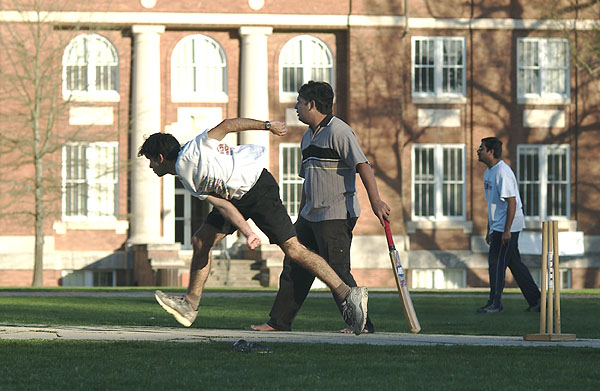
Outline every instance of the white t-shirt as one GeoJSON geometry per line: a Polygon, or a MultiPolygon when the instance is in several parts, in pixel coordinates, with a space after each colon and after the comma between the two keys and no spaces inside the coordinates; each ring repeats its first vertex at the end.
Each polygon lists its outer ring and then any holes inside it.
{"type": "Polygon", "coordinates": [[[261,158],[265,151],[264,147],[253,145],[245,145],[230,147],[218,140],[209,138],[207,134],[208,129],[185,144],[180,151],[175,166],[178,177],[186,189],[193,195],[203,200],[210,194],[216,194],[228,200],[239,199],[253,187],[261,174],[263,169],[261,158]]]}
{"type": "Polygon", "coordinates": [[[511,168],[501,159],[497,164],[490,168],[486,169],[484,176],[485,198],[488,204],[488,219],[490,227],[490,231],[504,232],[508,204],[505,198],[515,197],[516,201],[516,209],[510,232],[521,232],[525,227],[523,211],[516,178],[511,168]]]}

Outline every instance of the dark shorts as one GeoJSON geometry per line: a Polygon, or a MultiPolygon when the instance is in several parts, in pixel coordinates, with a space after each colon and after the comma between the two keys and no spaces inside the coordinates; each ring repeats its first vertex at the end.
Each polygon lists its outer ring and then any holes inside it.
{"type": "MultiPolygon", "coordinates": [[[[296,236],[296,232],[285,207],[280,199],[279,190],[279,186],[268,170],[264,169],[255,185],[240,200],[229,200],[238,209],[245,219],[252,219],[258,227],[269,239],[270,243],[280,245],[292,237],[296,236]]],[[[238,229],[226,220],[216,208],[214,208],[208,215],[205,222],[216,228],[220,233],[231,234],[238,229]]]]}

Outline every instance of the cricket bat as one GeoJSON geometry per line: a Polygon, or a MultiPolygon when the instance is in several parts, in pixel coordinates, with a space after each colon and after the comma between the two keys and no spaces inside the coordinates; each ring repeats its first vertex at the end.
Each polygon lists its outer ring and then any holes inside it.
{"type": "Polygon", "coordinates": [[[403,308],[412,333],[420,333],[421,327],[415,311],[413,305],[407,285],[407,283],[401,263],[399,254],[395,247],[390,227],[389,222],[385,220],[384,225],[389,251],[390,258],[395,277],[398,292],[402,300],[403,308]]]}

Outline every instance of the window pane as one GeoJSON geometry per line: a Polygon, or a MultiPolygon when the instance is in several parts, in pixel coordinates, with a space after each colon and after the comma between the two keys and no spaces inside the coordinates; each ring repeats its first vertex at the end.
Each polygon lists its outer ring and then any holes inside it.
{"type": "Polygon", "coordinates": [[[91,52],[90,63],[95,65],[96,68],[95,85],[96,90],[116,90],[116,80],[112,80],[116,73],[113,69],[118,65],[118,61],[114,47],[110,42],[103,37],[97,35],[93,35],[89,37],[93,40],[93,51],[91,52]]]}
{"type": "Polygon", "coordinates": [[[225,54],[222,48],[214,39],[200,34],[186,37],[177,44],[173,52],[172,59],[172,94],[176,96],[179,95],[190,97],[198,96],[207,97],[222,94],[227,92],[227,63],[225,54]]]}
{"type": "Polygon", "coordinates": [[[65,187],[64,200],[65,210],[64,212],[66,216],[83,216],[87,215],[87,197],[86,168],[86,148],[80,145],[69,145],[64,146],[65,152],[65,187]]]}
{"type": "Polygon", "coordinates": [[[533,94],[541,96],[552,95],[557,95],[568,96],[569,76],[569,54],[568,41],[564,39],[549,39],[539,38],[537,39],[529,38],[519,40],[518,47],[519,51],[518,60],[518,92],[520,95],[527,94],[533,94]]]}
{"type": "Polygon", "coordinates": [[[541,185],[539,169],[539,149],[536,147],[519,147],[519,167],[518,178],[520,194],[522,199],[524,214],[527,216],[539,216],[539,204],[541,188],[540,187],[541,185]]]}
{"type": "Polygon", "coordinates": [[[548,40],[546,43],[546,54],[544,60],[545,68],[543,92],[553,94],[567,94],[567,84],[566,80],[568,72],[568,49],[566,41],[560,40],[548,40]]]}
{"type": "Polygon", "coordinates": [[[414,148],[414,155],[415,166],[414,168],[415,216],[435,216],[434,204],[435,205],[434,183],[435,179],[434,174],[434,149],[429,147],[414,148]]]}
{"type": "Polygon", "coordinates": [[[116,50],[110,41],[103,37],[97,34],[81,34],[72,40],[67,47],[63,58],[64,76],[64,89],[70,91],[86,91],[90,92],[111,90],[112,91],[118,91],[118,56],[116,50]]]}
{"type": "Polygon", "coordinates": [[[117,162],[117,143],[93,143],[91,144],[68,144],[63,147],[64,164],[64,189],[63,200],[65,216],[95,217],[106,216],[116,216],[117,212],[118,177],[117,162]]]}
{"type": "Polygon", "coordinates": [[[442,216],[463,216],[463,196],[464,186],[463,177],[462,148],[443,148],[442,160],[443,164],[443,177],[442,200],[442,216]]]}
{"type": "Polygon", "coordinates": [[[66,86],[67,90],[74,91],[85,91],[87,88],[87,66],[66,66],[66,86]]]}
{"type": "Polygon", "coordinates": [[[414,41],[415,42],[414,69],[414,92],[420,92],[430,93],[434,92],[434,39],[419,39],[414,41]]]}
{"type": "Polygon", "coordinates": [[[299,207],[301,200],[301,196],[303,181],[298,175],[301,162],[301,151],[299,146],[295,145],[280,145],[280,183],[282,198],[282,200],[290,216],[299,216],[299,207]]]}
{"type": "Polygon", "coordinates": [[[330,50],[323,42],[313,36],[304,35],[291,40],[285,45],[280,56],[281,78],[281,91],[287,93],[296,93],[300,87],[309,80],[324,81],[332,84],[333,80],[333,56],[330,50]]]}
{"type": "Polygon", "coordinates": [[[568,199],[567,194],[568,188],[567,149],[555,148],[549,147],[547,155],[547,212],[549,216],[567,216],[567,203],[568,199]]]}
{"type": "Polygon", "coordinates": [[[520,95],[527,94],[540,94],[540,81],[539,44],[537,41],[525,40],[519,40],[518,46],[519,50],[518,63],[518,92],[520,95]]]}
{"type": "Polygon", "coordinates": [[[462,42],[454,39],[444,39],[442,48],[443,52],[442,79],[442,92],[462,93],[462,71],[463,67],[462,50],[462,42]]]}
{"type": "Polygon", "coordinates": [[[115,145],[103,143],[91,144],[87,149],[88,157],[87,161],[89,173],[88,182],[89,187],[88,198],[88,214],[96,216],[115,216],[115,201],[117,177],[116,162],[116,149],[115,145]]]}

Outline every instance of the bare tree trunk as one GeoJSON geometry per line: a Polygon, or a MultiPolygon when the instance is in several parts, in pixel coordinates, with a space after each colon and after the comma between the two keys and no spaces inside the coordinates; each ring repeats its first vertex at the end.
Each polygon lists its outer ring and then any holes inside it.
{"type": "Polygon", "coordinates": [[[41,24],[38,11],[37,27],[35,31],[35,50],[33,72],[34,96],[31,111],[31,115],[33,135],[33,143],[34,163],[35,171],[34,176],[35,192],[34,197],[35,209],[34,213],[35,225],[35,243],[34,258],[33,279],[32,286],[43,286],[44,230],[44,222],[46,218],[44,204],[43,161],[44,153],[41,140],[40,118],[41,94],[40,65],[41,37],[41,24]]]}
{"type": "MultiPolygon", "coordinates": [[[[40,147],[38,119],[34,119],[34,150],[35,182],[35,210],[34,214],[35,218],[35,243],[34,256],[33,279],[32,286],[43,286],[43,260],[44,256],[43,252],[44,248],[44,222],[46,217],[45,213],[43,195],[43,161],[39,150],[40,147]]],[[[36,114],[37,107],[34,112],[34,118],[36,114]]]]}

